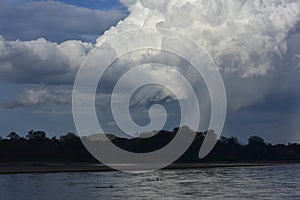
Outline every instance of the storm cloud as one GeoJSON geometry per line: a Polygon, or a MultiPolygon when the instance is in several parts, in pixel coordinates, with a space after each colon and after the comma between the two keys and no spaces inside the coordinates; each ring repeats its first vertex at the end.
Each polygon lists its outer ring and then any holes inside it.
{"type": "MultiPolygon", "coordinates": [[[[23,95],[24,101],[14,100],[16,107],[47,103],[62,104],[69,104],[67,100],[55,100],[57,93],[43,93],[55,84],[63,87],[72,85],[77,71],[81,63],[91,51],[119,33],[133,29],[151,27],[171,29],[195,40],[214,60],[223,76],[227,91],[229,106],[229,121],[233,124],[226,128],[230,131],[237,131],[242,126],[258,124],[260,128],[265,126],[274,127],[269,132],[276,130],[281,133],[286,127],[297,127],[294,119],[298,119],[300,114],[296,112],[286,116],[286,112],[293,112],[285,106],[293,104],[293,108],[298,107],[300,96],[298,91],[300,68],[300,2],[296,0],[164,0],[120,0],[128,8],[129,14],[126,18],[123,12],[115,11],[96,11],[56,2],[35,2],[17,5],[8,4],[0,1],[0,25],[0,54],[0,79],[7,82],[37,85],[30,91],[45,96],[34,102],[25,96],[30,93],[24,91],[23,95]],[[94,37],[99,34],[96,44],[80,41],[87,41],[94,37]],[[37,12],[36,10],[46,11],[38,14],[39,18],[33,15],[27,16],[31,12],[37,12]],[[12,17],[10,25],[1,21],[12,17]],[[57,10],[63,8],[62,16],[57,15],[57,10]],[[21,23],[21,17],[26,15],[28,20],[21,23]],[[11,11],[20,14],[10,17],[11,11]],[[43,36],[47,39],[35,39],[43,36]],[[281,118],[286,118],[281,121],[275,121],[281,118]],[[252,119],[260,119],[260,123],[252,119]],[[53,31],[52,26],[58,27],[53,31]],[[70,38],[77,39],[65,41],[70,38]],[[39,88],[42,83],[43,89],[39,88]],[[17,32],[23,30],[21,34],[17,32]]],[[[120,65],[115,67],[108,76],[109,80],[103,84],[109,86],[111,81],[126,69],[133,67],[131,63],[144,56],[142,54],[133,60],[129,57],[120,61],[120,65]]],[[[162,74],[156,67],[153,75],[168,80],[176,79],[172,73],[163,73],[166,69],[161,69],[162,74]]],[[[158,90],[156,101],[161,101],[171,95],[158,90]]],[[[142,95],[136,102],[150,102],[146,95],[142,95]]],[[[182,66],[182,60],[173,66],[178,69],[182,66]]],[[[116,53],[116,49],[109,49],[106,53],[116,53]]],[[[181,88],[175,82],[173,88],[181,88]]],[[[151,98],[156,95],[151,90],[151,98]]],[[[166,36],[161,35],[160,39],[166,36]]]]}
{"type": "Polygon", "coordinates": [[[7,40],[30,40],[37,39],[41,37],[47,38],[49,41],[60,42],[75,39],[85,41],[94,41],[99,35],[125,17],[126,17],[126,13],[124,11],[116,10],[95,10],[62,3],[58,1],[14,1],[0,0],[0,32],[7,40]]]}

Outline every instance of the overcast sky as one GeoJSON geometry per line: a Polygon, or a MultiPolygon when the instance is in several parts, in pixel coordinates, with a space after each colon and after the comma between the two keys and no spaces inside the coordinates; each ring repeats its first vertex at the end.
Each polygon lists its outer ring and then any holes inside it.
{"type": "MultiPolygon", "coordinates": [[[[76,132],[72,116],[71,97],[74,78],[81,63],[91,51],[104,40],[117,32],[137,28],[151,26],[169,28],[188,35],[200,44],[214,59],[219,68],[225,83],[228,99],[228,113],[223,134],[227,136],[235,136],[244,141],[251,135],[259,135],[274,143],[300,142],[300,23],[300,2],[296,0],[275,0],[253,1],[231,0],[214,1],[194,0],[152,0],[140,0],[122,0],[122,4],[117,0],[90,0],[80,1],[76,0],[48,1],[22,0],[0,0],[0,136],[6,137],[10,131],[15,131],[24,136],[31,129],[47,131],[49,137],[56,136],[72,131],[76,132]]],[[[136,114],[153,103],[162,102],[172,114],[166,128],[172,128],[178,121],[176,103],[167,91],[147,89],[133,100],[142,104],[131,108],[139,124],[147,124],[149,120],[145,115],[141,116],[136,114]]],[[[107,108],[111,84],[126,66],[128,59],[121,60],[113,66],[111,77],[104,81],[104,87],[97,98],[98,110],[107,132],[118,132],[107,108]]],[[[167,74],[162,68],[159,74],[162,78],[176,78],[169,70],[167,74]]],[[[147,76],[158,76],[152,71],[148,71],[147,76]]],[[[175,82],[172,87],[181,88],[175,82]]]]}

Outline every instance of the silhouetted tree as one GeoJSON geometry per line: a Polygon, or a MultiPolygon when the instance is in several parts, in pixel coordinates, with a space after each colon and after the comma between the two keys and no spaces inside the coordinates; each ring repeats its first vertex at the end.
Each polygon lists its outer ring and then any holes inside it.
{"type": "Polygon", "coordinates": [[[31,132],[30,130],[26,136],[27,139],[30,140],[42,141],[46,139],[46,133],[43,131],[37,131],[31,130],[31,132]]]}
{"type": "Polygon", "coordinates": [[[248,139],[248,143],[249,145],[253,145],[257,146],[259,145],[261,146],[265,146],[266,144],[263,138],[262,138],[258,136],[252,136],[248,139]]]}
{"type": "Polygon", "coordinates": [[[9,138],[11,140],[20,140],[21,138],[16,132],[12,132],[6,137],[9,138]]]}
{"type": "Polygon", "coordinates": [[[81,139],[74,133],[68,132],[70,133],[68,133],[65,135],[60,136],[59,140],[62,141],[69,141],[81,139]]]}
{"type": "Polygon", "coordinates": [[[273,157],[271,150],[273,150],[269,147],[268,146],[262,138],[258,136],[251,136],[248,140],[248,145],[245,146],[245,156],[251,160],[266,160],[271,159],[272,155],[273,157]]]}

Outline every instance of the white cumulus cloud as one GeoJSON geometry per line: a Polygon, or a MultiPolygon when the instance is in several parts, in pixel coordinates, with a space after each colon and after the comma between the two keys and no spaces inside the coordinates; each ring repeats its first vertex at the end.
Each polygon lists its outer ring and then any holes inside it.
{"type": "Polygon", "coordinates": [[[37,40],[27,41],[15,40],[17,41],[6,41],[0,34],[0,80],[6,80],[10,82],[25,83],[52,84],[57,84],[72,83],[76,73],[82,61],[95,45],[90,43],[86,43],[79,41],[67,41],[60,44],[48,41],[42,38],[37,40]]]}

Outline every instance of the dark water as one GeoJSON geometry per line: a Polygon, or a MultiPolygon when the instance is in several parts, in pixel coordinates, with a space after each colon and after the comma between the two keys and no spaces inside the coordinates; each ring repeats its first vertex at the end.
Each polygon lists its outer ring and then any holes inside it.
{"type": "Polygon", "coordinates": [[[0,199],[6,200],[13,199],[26,199],[30,200],[35,199],[100,199],[231,199],[270,199],[274,200],[279,199],[300,199],[300,165],[285,165],[283,166],[259,167],[245,167],[229,168],[207,169],[173,170],[167,170],[144,174],[127,174],[119,172],[83,173],[32,174],[8,175],[0,175],[0,199]],[[157,176],[161,179],[157,182],[157,176]],[[105,188],[111,186],[112,184],[113,188],[105,188]]]}

